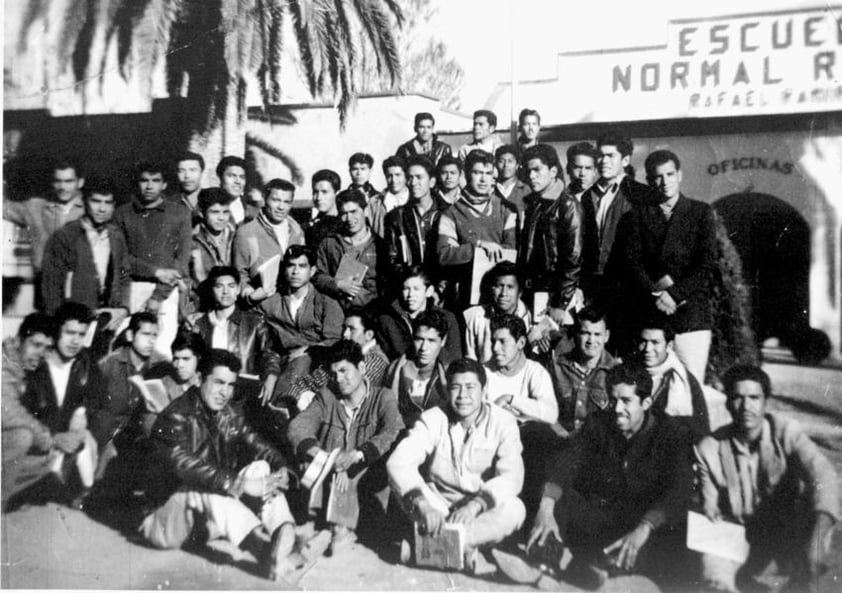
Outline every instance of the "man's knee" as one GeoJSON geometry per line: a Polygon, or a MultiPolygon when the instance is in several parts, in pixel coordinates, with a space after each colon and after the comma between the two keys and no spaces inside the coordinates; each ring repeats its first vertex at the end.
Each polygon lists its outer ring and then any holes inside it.
{"type": "Polygon", "coordinates": [[[195,521],[193,513],[188,504],[186,492],[177,492],[170,497],[167,502],[145,518],[141,524],[139,530],[144,539],[153,546],[160,549],[173,549],[180,548],[189,538],[193,530],[195,521]]]}
{"type": "Polygon", "coordinates": [[[35,438],[32,430],[25,427],[6,429],[2,430],[2,459],[3,463],[19,458],[29,452],[33,447],[35,438]]]}

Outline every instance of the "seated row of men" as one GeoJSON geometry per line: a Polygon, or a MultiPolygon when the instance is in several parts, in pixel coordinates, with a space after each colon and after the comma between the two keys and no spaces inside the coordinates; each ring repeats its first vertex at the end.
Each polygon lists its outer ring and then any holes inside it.
{"type": "MultiPolygon", "coordinates": [[[[356,527],[391,527],[389,499],[424,531],[436,534],[445,522],[465,524],[467,567],[478,571],[485,551],[516,533],[533,510],[527,543],[558,567],[563,542],[574,556],[561,578],[596,589],[611,571],[641,569],[657,578],[680,564],[684,520],[692,498],[694,441],[701,511],[713,521],[721,517],[745,525],[752,554],[744,567],[709,554],[702,557],[702,579],[717,589],[735,591],[769,558],[788,561],[792,584],[811,586],[820,570],[839,509],[834,470],[809,439],[785,418],[765,412],[771,388],[766,374],[754,367],[733,368],[724,379],[733,424],[707,437],[707,417],[694,417],[693,375],[670,366],[672,336],[668,326],[646,327],[640,333],[641,360],[617,365],[603,349],[608,332],[603,316],[585,309],[577,320],[573,351],[556,353],[548,369],[525,357],[526,325],[516,314],[498,312],[488,320],[491,358],[484,364],[470,357],[444,361],[450,331],[447,314],[432,307],[411,320],[411,347],[395,358],[375,354],[385,365],[370,364],[378,330],[363,311],[351,311],[341,324],[345,340],[324,339],[314,372],[290,378],[299,393],[290,423],[275,413],[277,400],[261,391],[269,406],[254,405],[261,395],[243,388],[242,340],[218,344],[219,323],[210,324],[210,335],[180,334],[172,346],[173,364],[152,365],[158,318],[143,311],[132,316],[123,345],[96,364],[82,345],[92,317],[86,307],[69,302],[58,309],[55,320],[35,313],[22,324],[18,339],[4,342],[3,385],[4,486],[44,477],[89,487],[122,465],[122,477],[141,477],[149,505],[139,530],[156,547],[179,547],[200,532],[227,539],[254,555],[270,578],[282,577],[303,562],[294,545],[296,520],[317,519],[331,528],[331,551],[336,554],[356,539],[356,527]],[[290,474],[337,449],[331,478],[299,504],[291,498],[290,474]],[[133,375],[153,376],[162,369],[171,400],[164,410],[151,408],[130,380],[133,375]]],[[[252,353],[269,361],[278,354],[265,345],[252,353]]],[[[236,277],[217,272],[222,282],[236,292],[236,277]]],[[[273,333],[262,319],[252,335],[273,333]]]]}

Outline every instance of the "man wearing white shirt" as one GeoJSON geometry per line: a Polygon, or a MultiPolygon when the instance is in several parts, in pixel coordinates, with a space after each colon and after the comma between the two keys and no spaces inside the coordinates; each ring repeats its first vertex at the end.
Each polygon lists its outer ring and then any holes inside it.
{"type": "Polygon", "coordinates": [[[483,109],[473,112],[473,141],[462,146],[459,150],[458,157],[463,163],[466,161],[468,154],[474,150],[482,150],[493,155],[501,143],[496,135],[497,116],[491,111],[483,109]]]}

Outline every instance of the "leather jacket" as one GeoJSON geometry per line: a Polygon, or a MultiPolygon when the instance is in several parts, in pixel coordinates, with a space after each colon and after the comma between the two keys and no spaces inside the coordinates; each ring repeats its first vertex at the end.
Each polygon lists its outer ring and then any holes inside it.
{"type": "Polygon", "coordinates": [[[550,200],[533,194],[527,207],[519,260],[524,269],[532,271],[531,286],[527,286],[530,292],[546,291],[550,293],[550,306],[564,308],[573,296],[579,282],[583,241],[582,212],[581,204],[563,192],[556,200],[550,200]]]}
{"type": "Polygon", "coordinates": [[[204,404],[199,387],[193,386],[174,401],[159,415],[152,428],[151,439],[154,453],[153,460],[160,475],[158,479],[150,480],[150,496],[159,503],[164,503],[178,488],[221,494],[232,495],[238,472],[251,462],[260,459],[266,460],[274,471],[286,464],[283,455],[271,446],[248,425],[241,409],[231,402],[218,412],[213,412],[204,404]]]}
{"type": "MultiPolygon", "coordinates": [[[[268,327],[261,315],[257,313],[237,309],[230,316],[228,322],[228,350],[235,354],[240,360],[242,366],[241,373],[264,375],[267,367],[273,367],[279,358],[278,354],[269,347],[270,340],[268,327]]],[[[192,331],[200,335],[207,345],[212,344],[213,328],[207,313],[199,316],[192,324],[192,331]]]]}
{"type": "Polygon", "coordinates": [[[436,135],[433,135],[432,145],[429,153],[418,152],[419,145],[416,144],[416,138],[413,138],[399,146],[395,155],[405,159],[418,155],[425,155],[437,166],[439,161],[446,156],[452,156],[452,150],[450,145],[438,140],[436,135]]]}

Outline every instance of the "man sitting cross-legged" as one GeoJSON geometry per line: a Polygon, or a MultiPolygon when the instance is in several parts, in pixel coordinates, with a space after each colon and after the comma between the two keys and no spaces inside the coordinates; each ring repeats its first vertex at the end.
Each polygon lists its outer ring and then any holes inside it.
{"type": "Polygon", "coordinates": [[[395,395],[390,389],[372,385],[365,379],[365,365],[360,345],[348,340],[342,340],[333,345],[326,354],[330,373],[330,385],[319,392],[311,404],[290,422],[288,437],[298,458],[305,462],[314,459],[321,453],[340,449],[333,468],[332,484],[324,483],[323,496],[312,495],[311,516],[326,520],[333,532],[330,550],[333,555],[354,542],[358,524],[372,526],[382,522],[388,491],[382,458],[388,453],[403,426],[395,395]],[[360,522],[361,506],[367,503],[375,503],[366,506],[374,515],[360,522]],[[324,499],[330,499],[325,509],[322,504],[324,499]]]}
{"type": "Polygon", "coordinates": [[[249,426],[240,410],[230,403],[241,364],[233,353],[215,349],[202,362],[202,386],[191,388],[162,412],[153,427],[152,439],[161,475],[151,482],[151,496],[159,506],[142,521],[140,532],[149,543],[158,548],[180,548],[204,528],[210,538],[221,537],[253,554],[267,578],[278,579],[295,564],[289,556],[295,541],[294,522],[283,493],[288,487],[288,475],[282,455],[262,440],[249,426]],[[259,517],[250,509],[247,503],[259,507],[259,517]]]}
{"type": "Polygon", "coordinates": [[[512,415],[486,401],[486,374],[481,364],[471,359],[458,359],[447,370],[448,405],[424,411],[407,436],[398,444],[387,463],[390,480],[406,512],[416,521],[421,532],[437,534],[446,522],[465,524],[466,569],[473,573],[477,567],[477,549],[498,543],[519,528],[525,516],[525,509],[518,496],[523,483],[523,465],[516,421],[512,415]]]}

